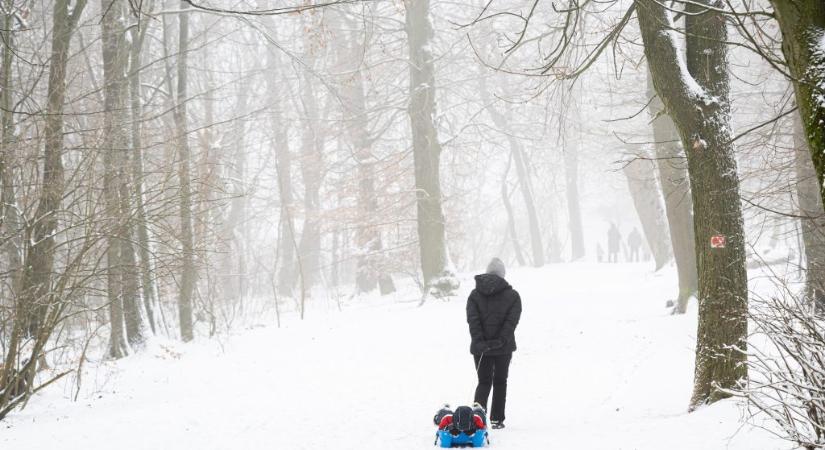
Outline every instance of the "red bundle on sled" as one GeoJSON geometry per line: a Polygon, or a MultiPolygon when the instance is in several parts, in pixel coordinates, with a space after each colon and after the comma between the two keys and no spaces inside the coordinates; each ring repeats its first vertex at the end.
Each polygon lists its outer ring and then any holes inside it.
{"type": "Polygon", "coordinates": [[[477,402],[473,407],[461,406],[452,411],[448,405],[444,405],[435,415],[433,421],[438,428],[434,445],[440,443],[441,448],[462,447],[482,447],[489,442],[488,438],[486,414],[483,408],[477,402]]]}

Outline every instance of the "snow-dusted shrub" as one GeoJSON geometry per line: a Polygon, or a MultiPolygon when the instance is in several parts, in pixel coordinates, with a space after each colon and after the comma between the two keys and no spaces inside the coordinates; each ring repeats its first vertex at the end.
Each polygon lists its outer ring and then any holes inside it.
{"type": "Polygon", "coordinates": [[[809,301],[785,289],[780,295],[752,300],[750,317],[753,329],[748,352],[749,380],[743,381],[738,389],[729,391],[733,395],[744,398],[752,421],[782,438],[807,449],[825,449],[825,317],[814,313],[809,301]]]}

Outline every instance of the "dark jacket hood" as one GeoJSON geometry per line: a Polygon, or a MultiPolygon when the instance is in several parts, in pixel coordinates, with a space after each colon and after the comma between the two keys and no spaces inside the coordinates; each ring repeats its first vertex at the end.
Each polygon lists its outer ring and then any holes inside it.
{"type": "Polygon", "coordinates": [[[503,278],[495,274],[487,273],[475,276],[476,286],[476,290],[481,294],[485,296],[492,296],[512,288],[511,287],[508,282],[503,278]]]}

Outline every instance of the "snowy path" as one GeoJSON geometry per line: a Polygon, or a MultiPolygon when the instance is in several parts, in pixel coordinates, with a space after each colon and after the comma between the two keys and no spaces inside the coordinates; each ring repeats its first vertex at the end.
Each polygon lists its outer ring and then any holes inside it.
{"type": "MultiPolygon", "coordinates": [[[[0,424],[0,448],[19,450],[57,447],[82,450],[119,449],[419,449],[433,448],[432,415],[442,401],[457,404],[473,400],[474,376],[461,298],[448,302],[432,302],[419,309],[413,303],[355,307],[316,315],[305,322],[289,321],[285,328],[259,328],[234,337],[220,349],[214,341],[188,346],[181,358],[134,357],[116,366],[118,372],[94,397],[70,403],[59,389],[35,398],[29,408],[0,424]]],[[[738,407],[730,401],[689,415],[685,410],[691,387],[695,312],[682,317],[669,317],[661,301],[673,292],[674,273],[651,275],[645,265],[613,265],[577,264],[514,272],[509,279],[523,296],[524,314],[517,333],[519,346],[511,368],[507,429],[491,433],[492,449],[753,449],[788,448],[769,439],[764,432],[740,426],[738,407]]],[[[472,285],[465,279],[462,297],[472,285]]]]}

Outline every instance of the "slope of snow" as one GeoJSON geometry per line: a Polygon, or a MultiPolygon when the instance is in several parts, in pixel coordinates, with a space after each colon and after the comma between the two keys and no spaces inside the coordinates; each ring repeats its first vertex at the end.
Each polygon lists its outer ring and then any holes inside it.
{"type": "MultiPolygon", "coordinates": [[[[473,284],[471,278],[462,279],[461,296],[450,301],[430,301],[419,309],[414,302],[379,303],[316,314],[302,323],[291,318],[283,328],[268,327],[249,330],[223,342],[210,341],[149,349],[141,355],[91,370],[97,388],[71,403],[69,383],[36,396],[26,410],[12,414],[0,427],[0,448],[20,450],[55,447],[89,450],[176,449],[431,449],[435,431],[430,419],[441,403],[471,403],[475,378],[464,316],[464,298],[473,284]]],[[[651,275],[646,264],[571,264],[513,271],[509,279],[523,296],[524,314],[517,332],[518,347],[511,368],[506,430],[491,432],[492,448],[505,450],[526,449],[788,449],[765,432],[740,423],[742,413],[735,401],[726,401],[690,414],[685,411],[691,391],[694,337],[696,322],[695,306],[687,316],[670,317],[662,302],[675,292],[675,273],[670,269],[651,275]]]]}

